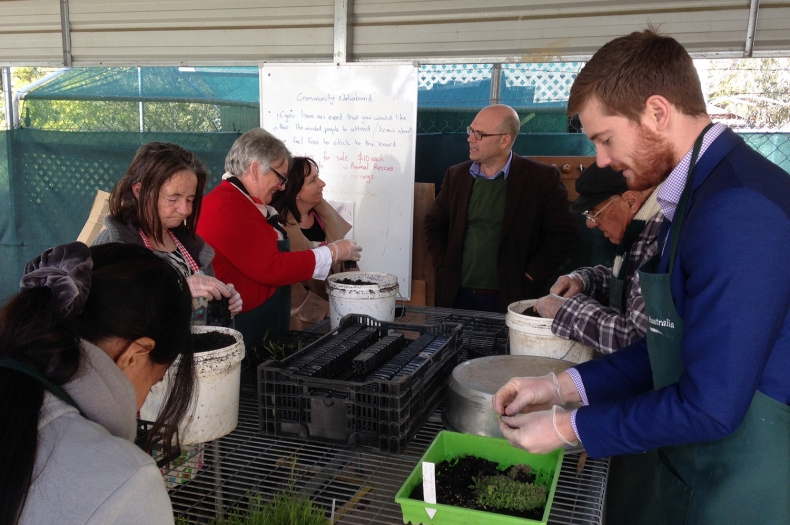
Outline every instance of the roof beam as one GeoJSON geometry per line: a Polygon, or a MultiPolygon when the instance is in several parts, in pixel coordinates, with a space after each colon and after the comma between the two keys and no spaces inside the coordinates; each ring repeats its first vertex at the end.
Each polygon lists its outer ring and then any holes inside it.
{"type": "Polygon", "coordinates": [[[751,58],[753,55],[754,41],[759,5],[759,0],[751,0],[747,29],[747,33],[745,45],[744,56],[746,58],[751,58]]]}
{"type": "Polygon", "coordinates": [[[72,62],[71,35],[70,30],[69,5],[68,0],[60,0],[61,30],[62,36],[63,58],[63,65],[66,67],[72,67],[72,62]]]}
{"type": "Polygon", "coordinates": [[[336,64],[348,62],[348,52],[349,47],[348,26],[349,14],[351,10],[351,0],[335,0],[334,17],[334,52],[333,57],[336,64]]]}

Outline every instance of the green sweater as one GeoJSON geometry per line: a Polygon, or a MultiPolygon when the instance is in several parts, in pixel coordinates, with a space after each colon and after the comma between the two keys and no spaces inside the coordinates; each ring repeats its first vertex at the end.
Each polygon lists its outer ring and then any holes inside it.
{"type": "Polygon", "coordinates": [[[501,227],[504,212],[507,183],[503,175],[492,180],[481,176],[476,177],[468,207],[466,230],[463,249],[461,280],[461,286],[466,288],[496,290],[500,288],[497,272],[497,255],[500,241],[501,227]]]}

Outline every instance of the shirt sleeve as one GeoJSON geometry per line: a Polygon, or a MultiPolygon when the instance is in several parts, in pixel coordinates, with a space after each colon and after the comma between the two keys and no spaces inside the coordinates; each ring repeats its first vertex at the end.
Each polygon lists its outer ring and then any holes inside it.
{"type": "Polygon", "coordinates": [[[589,297],[579,294],[564,301],[552,323],[552,332],[559,337],[580,342],[604,354],[609,354],[627,346],[644,336],[647,324],[644,301],[637,282],[627,300],[627,308],[625,314],[619,314],[589,297]]]}
{"type": "Polygon", "coordinates": [[[326,246],[322,246],[311,250],[314,252],[316,262],[314,272],[312,278],[319,280],[324,280],[328,277],[332,262],[332,258],[331,249],[326,246]]]}
{"type": "Polygon", "coordinates": [[[609,280],[612,274],[612,269],[601,265],[593,267],[584,267],[573,271],[581,276],[585,283],[585,289],[583,294],[600,302],[608,301],[609,293],[609,280]]]}

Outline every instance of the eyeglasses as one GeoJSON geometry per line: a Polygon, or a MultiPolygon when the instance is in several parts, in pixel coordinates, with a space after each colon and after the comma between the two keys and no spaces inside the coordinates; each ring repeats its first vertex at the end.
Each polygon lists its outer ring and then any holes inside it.
{"type": "Polygon", "coordinates": [[[288,178],[282,175],[276,170],[272,167],[270,165],[269,170],[271,171],[278,177],[282,185],[286,185],[288,181],[288,178]]]}
{"type": "Polygon", "coordinates": [[[473,129],[469,126],[467,126],[467,132],[468,136],[473,136],[477,140],[481,140],[486,137],[493,136],[498,136],[507,135],[507,133],[499,133],[495,134],[485,133],[480,132],[473,129]]]}
{"type": "Polygon", "coordinates": [[[620,195],[615,195],[610,198],[609,202],[600,209],[596,213],[592,214],[588,211],[584,211],[582,214],[585,218],[595,224],[599,224],[596,218],[620,195]]]}

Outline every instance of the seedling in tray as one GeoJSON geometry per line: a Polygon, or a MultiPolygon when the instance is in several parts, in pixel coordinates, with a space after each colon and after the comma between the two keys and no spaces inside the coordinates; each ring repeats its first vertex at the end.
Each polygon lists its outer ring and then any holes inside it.
{"type": "Polygon", "coordinates": [[[506,440],[441,431],[394,498],[401,506],[405,523],[409,520],[413,524],[501,524],[506,525],[547,523],[563,457],[562,448],[545,455],[532,454],[510,446],[506,440]],[[423,463],[434,463],[435,479],[423,478],[423,472],[431,472],[430,468],[423,468],[423,463]],[[436,503],[423,494],[423,486],[429,487],[424,494],[435,493],[436,503]]]}

